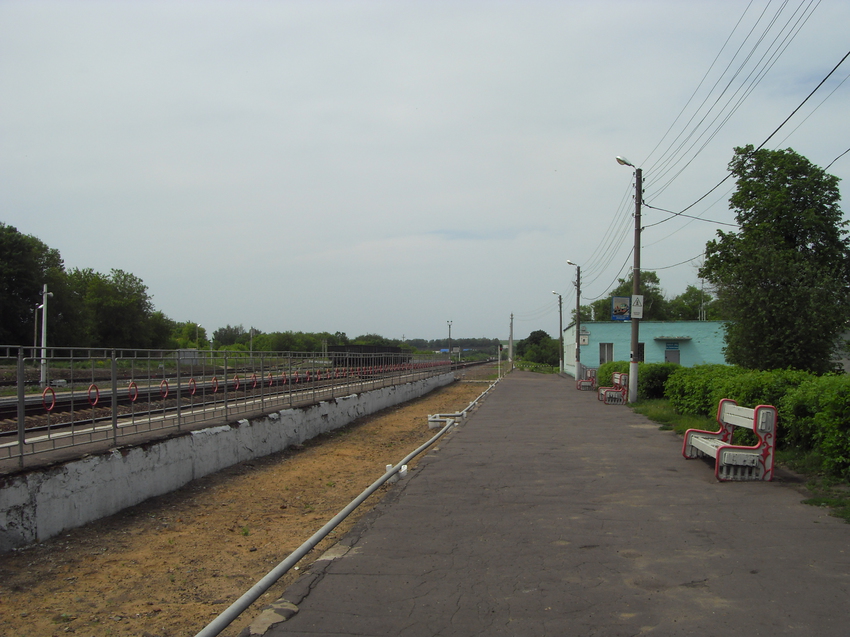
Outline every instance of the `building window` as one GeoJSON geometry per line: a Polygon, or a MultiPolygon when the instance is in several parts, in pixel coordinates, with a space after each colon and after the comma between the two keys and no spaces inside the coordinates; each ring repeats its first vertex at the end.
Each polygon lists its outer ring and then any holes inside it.
{"type": "Polygon", "coordinates": [[[614,361],[613,354],[613,343],[599,343],[599,356],[600,366],[606,363],[614,361]]]}

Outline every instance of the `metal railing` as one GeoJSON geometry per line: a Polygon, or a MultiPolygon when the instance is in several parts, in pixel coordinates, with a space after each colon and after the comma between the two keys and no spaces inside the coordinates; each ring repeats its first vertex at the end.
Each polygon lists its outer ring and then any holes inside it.
{"type": "Polygon", "coordinates": [[[196,428],[198,423],[213,421],[228,422],[240,415],[265,413],[421,379],[451,371],[448,357],[438,354],[332,352],[328,353],[179,350],[135,350],[52,348],[46,349],[5,346],[0,352],[0,460],[27,456],[106,440],[118,444],[132,437],[137,440],[160,435],[163,431],[196,428]]]}

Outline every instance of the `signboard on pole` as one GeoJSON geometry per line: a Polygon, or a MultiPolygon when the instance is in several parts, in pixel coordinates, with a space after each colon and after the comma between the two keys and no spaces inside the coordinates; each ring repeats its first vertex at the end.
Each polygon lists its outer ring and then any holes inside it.
{"type": "Polygon", "coordinates": [[[637,319],[643,319],[644,299],[643,295],[633,295],[631,298],[631,317],[637,319]]]}
{"type": "Polygon", "coordinates": [[[631,319],[630,310],[630,297],[620,297],[614,296],[612,299],[612,312],[611,316],[612,320],[627,321],[631,319]]]}

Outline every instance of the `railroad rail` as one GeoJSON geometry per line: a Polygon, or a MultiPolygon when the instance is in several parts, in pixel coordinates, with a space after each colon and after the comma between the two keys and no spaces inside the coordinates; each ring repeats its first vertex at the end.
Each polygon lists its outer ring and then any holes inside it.
{"type": "Polygon", "coordinates": [[[106,441],[117,445],[133,436],[134,442],[192,428],[213,421],[227,421],[239,416],[299,406],[446,373],[453,367],[446,356],[403,353],[352,353],[350,358],[337,352],[330,355],[318,352],[247,352],[180,350],[105,350],[57,348],[44,351],[21,347],[0,347],[0,378],[7,383],[14,378],[14,394],[0,397],[0,460],[19,459],[51,451],[106,441]],[[36,386],[35,376],[42,379],[36,386]]]}

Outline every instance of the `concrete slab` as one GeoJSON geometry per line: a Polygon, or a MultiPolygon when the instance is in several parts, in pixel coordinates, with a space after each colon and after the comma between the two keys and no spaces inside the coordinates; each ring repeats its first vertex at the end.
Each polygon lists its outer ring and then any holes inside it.
{"type": "Polygon", "coordinates": [[[319,561],[283,595],[299,609],[295,615],[266,629],[265,635],[284,636],[587,635],[742,635],[847,636],[850,624],[850,526],[819,509],[801,504],[802,495],[781,478],[771,483],[717,483],[707,462],[682,458],[680,437],[658,428],[626,407],[603,405],[592,392],[578,392],[568,379],[514,372],[499,384],[476,413],[443,442],[342,542],[354,548],[338,559],[319,561]]]}

